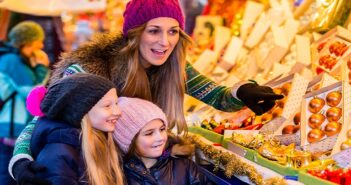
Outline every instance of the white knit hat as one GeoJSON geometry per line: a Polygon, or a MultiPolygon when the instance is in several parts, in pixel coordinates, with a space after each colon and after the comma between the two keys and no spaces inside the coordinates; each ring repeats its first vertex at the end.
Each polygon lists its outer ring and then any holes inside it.
{"type": "Polygon", "coordinates": [[[162,120],[167,128],[168,124],[167,119],[163,111],[156,105],[151,102],[141,99],[135,98],[119,97],[118,104],[121,111],[121,115],[118,119],[116,125],[114,133],[114,138],[117,143],[123,152],[127,153],[132,140],[137,133],[149,122],[153,120],[158,119],[162,120]]]}

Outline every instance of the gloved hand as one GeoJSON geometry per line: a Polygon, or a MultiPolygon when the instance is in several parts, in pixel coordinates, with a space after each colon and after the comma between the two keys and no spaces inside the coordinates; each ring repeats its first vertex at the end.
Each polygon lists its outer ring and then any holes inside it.
{"type": "Polygon", "coordinates": [[[275,100],[281,99],[285,96],[275,94],[271,88],[267,86],[260,86],[256,83],[247,83],[245,84],[240,86],[237,91],[236,95],[240,100],[257,115],[261,115],[271,109],[275,104],[275,100]]]}
{"type": "Polygon", "coordinates": [[[187,158],[192,157],[195,153],[195,145],[189,141],[186,140],[180,136],[178,136],[170,132],[168,132],[168,145],[167,147],[170,151],[170,155],[174,157],[182,157],[187,158]]]}
{"type": "Polygon", "coordinates": [[[37,172],[45,171],[46,169],[47,168],[43,166],[38,164],[34,161],[30,161],[29,159],[19,159],[13,166],[13,174],[16,180],[19,185],[51,185],[51,182],[42,178],[37,177],[35,176],[37,172]]]}

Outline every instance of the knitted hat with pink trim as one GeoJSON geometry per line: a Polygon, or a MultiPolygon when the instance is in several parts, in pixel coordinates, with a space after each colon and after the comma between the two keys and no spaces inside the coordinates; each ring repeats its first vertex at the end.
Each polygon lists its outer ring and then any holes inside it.
{"type": "Polygon", "coordinates": [[[184,30],[184,17],[181,9],[178,0],[131,0],[127,5],[124,14],[123,35],[127,38],[128,30],[132,29],[142,25],[152,19],[160,17],[168,17],[176,19],[179,23],[180,28],[184,30]]]}
{"type": "Polygon", "coordinates": [[[70,124],[75,127],[80,128],[82,119],[95,105],[107,92],[116,86],[110,81],[100,76],[84,73],[78,73],[61,79],[53,84],[50,85],[40,105],[40,110],[50,119],[58,121],[63,121],[70,124]]]}
{"type": "Polygon", "coordinates": [[[159,119],[164,122],[165,125],[168,126],[168,123],[165,115],[161,109],[156,105],[148,101],[142,99],[134,98],[120,97],[118,101],[118,105],[121,111],[121,117],[117,121],[114,133],[114,138],[121,150],[125,153],[127,153],[130,145],[133,139],[138,132],[149,122],[156,119],[159,119]]]}

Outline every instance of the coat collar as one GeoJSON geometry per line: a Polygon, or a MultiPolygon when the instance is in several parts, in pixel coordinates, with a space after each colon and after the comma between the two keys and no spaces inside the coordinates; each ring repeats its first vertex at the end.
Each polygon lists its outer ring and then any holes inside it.
{"type": "Polygon", "coordinates": [[[121,86],[124,82],[127,74],[128,68],[128,60],[126,55],[121,53],[122,48],[126,47],[127,43],[127,39],[123,37],[120,33],[115,34],[113,33],[105,34],[101,34],[97,36],[91,41],[81,46],[75,50],[62,55],[62,60],[56,64],[51,78],[49,83],[53,83],[58,80],[62,78],[65,70],[70,66],[74,64],[80,65],[86,72],[102,76],[114,82],[117,86],[121,86]]]}
{"type": "Polygon", "coordinates": [[[130,159],[126,160],[124,165],[126,169],[133,173],[137,173],[136,174],[144,179],[146,179],[152,184],[157,184],[157,180],[154,178],[152,174],[156,172],[161,170],[168,162],[171,156],[170,155],[169,150],[165,150],[162,155],[158,158],[157,162],[149,169],[146,168],[146,167],[140,158],[139,156],[133,155],[130,159]]]}

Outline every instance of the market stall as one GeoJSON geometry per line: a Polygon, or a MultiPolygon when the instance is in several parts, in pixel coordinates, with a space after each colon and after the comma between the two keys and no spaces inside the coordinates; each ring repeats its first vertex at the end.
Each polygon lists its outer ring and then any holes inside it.
{"type": "MultiPolygon", "coordinates": [[[[279,173],[278,177],[295,177],[299,181],[305,184],[350,184],[350,118],[350,56],[351,32],[349,26],[351,5],[350,1],[334,0],[330,1],[310,0],[299,1],[279,0],[268,1],[240,1],[242,5],[232,4],[232,12],[226,10],[229,5],[219,1],[209,1],[206,15],[197,16],[194,32],[195,47],[190,50],[189,59],[197,69],[208,76],[217,83],[230,86],[237,82],[252,79],[259,83],[272,87],[275,93],[285,95],[282,100],[276,101],[276,105],[269,111],[262,115],[256,115],[246,108],[234,113],[227,113],[219,111],[191,98],[186,101],[187,118],[189,125],[189,132],[193,133],[200,137],[226,148],[229,153],[234,153],[240,156],[240,160],[245,159],[251,162],[246,164],[258,165],[279,173]]],[[[222,165],[225,170],[230,170],[226,161],[215,155],[217,148],[207,153],[208,157],[222,165]]],[[[247,173],[248,178],[253,173],[247,173]]],[[[237,169],[243,165],[238,164],[237,169]]]]}

